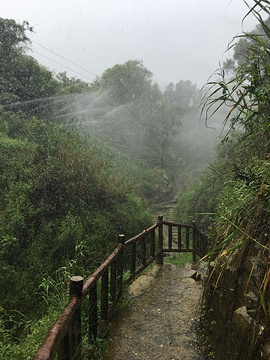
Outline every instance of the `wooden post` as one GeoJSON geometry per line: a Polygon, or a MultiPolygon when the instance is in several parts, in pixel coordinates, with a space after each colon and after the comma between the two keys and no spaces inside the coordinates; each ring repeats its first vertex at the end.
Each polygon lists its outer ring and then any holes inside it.
{"type": "Polygon", "coordinates": [[[133,277],[135,277],[136,267],[136,242],[133,242],[131,245],[131,259],[130,268],[130,272],[133,277]]]}
{"type": "Polygon", "coordinates": [[[186,249],[189,250],[190,250],[190,228],[188,227],[186,227],[186,249]]]}
{"type": "Polygon", "coordinates": [[[150,233],[151,239],[151,256],[154,257],[155,255],[155,230],[152,230],[151,235],[150,233]]]}
{"type": "MultiPolygon", "coordinates": [[[[81,316],[81,303],[76,310],[73,316],[70,331],[70,354],[72,359],[77,360],[81,360],[82,358],[82,353],[81,349],[82,341],[81,316]]],[[[74,296],[76,296],[80,301],[81,299],[83,284],[83,278],[80,276],[73,276],[70,280],[70,299],[74,296]]]]}
{"type": "Polygon", "coordinates": [[[97,338],[98,332],[98,317],[97,298],[97,283],[95,282],[93,286],[91,288],[89,292],[89,313],[88,332],[88,339],[89,343],[90,343],[97,338]]]}
{"type": "Polygon", "coordinates": [[[70,352],[70,345],[69,332],[67,332],[64,337],[61,341],[58,349],[57,358],[59,360],[69,360],[71,359],[70,352]]]}
{"type": "Polygon", "coordinates": [[[146,266],[146,236],[143,236],[142,240],[141,241],[141,261],[143,266],[146,266]]]}
{"type": "Polygon", "coordinates": [[[97,291],[97,283],[96,281],[90,289],[89,294],[89,303],[88,307],[89,311],[88,318],[88,343],[89,347],[88,354],[88,358],[89,360],[94,358],[95,354],[95,346],[96,340],[98,336],[98,307],[97,302],[98,298],[97,291]]]}
{"type": "Polygon", "coordinates": [[[180,226],[178,226],[178,235],[177,233],[178,237],[178,251],[179,249],[181,253],[182,245],[182,227],[180,226]]]}
{"type": "Polygon", "coordinates": [[[193,262],[196,262],[197,246],[197,234],[196,221],[194,220],[192,221],[193,229],[193,262]]]}
{"type": "Polygon", "coordinates": [[[108,309],[109,311],[108,304],[108,270],[107,270],[103,273],[101,281],[101,320],[104,321],[105,324],[107,324],[108,320],[108,309]]]}
{"type": "Polygon", "coordinates": [[[172,225],[168,225],[168,247],[171,251],[172,249],[172,225]]]}
{"type": "MultiPolygon", "coordinates": [[[[124,247],[123,247],[121,252],[120,252],[118,260],[117,279],[117,298],[118,300],[122,293],[123,279],[123,273],[124,263],[123,265],[124,257],[124,247]]],[[[125,236],[124,234],[120,234],[118,238],[118,244],[120,244],[124,245],[125,241],[125,236]]]]}
{"type": "Polygon", "coordinates": [[[201,251],[203,256],[207,254],[208,248],[208,241],[207,236],[203,233],[201,234],[200,235],[201,249],[202,249],[201,251]]]}
{"type": "Polygon", "coordinates": [[[157,264],[162,265],[164,264],[163,259],[163,216],[158,216],[158,253],[157,258],[156,260],[157,264]]]}
{"type": "Polygon", "coordinates": [[[116,294],[116,287],[117,269],[117,262],[115,261],[111,264],[110,271],[110,299],[113,305],[115,304],[117,295],[116,294]]]}

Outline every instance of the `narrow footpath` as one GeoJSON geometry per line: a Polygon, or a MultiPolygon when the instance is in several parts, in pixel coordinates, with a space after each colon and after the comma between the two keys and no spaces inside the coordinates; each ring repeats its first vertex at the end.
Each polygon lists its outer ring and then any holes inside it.
{"type": "Polygon", "coordinates": [[[130,291],[131,297],[130,304],[117,314],[116,319],[112,324],[109,334],[110,343],[102,360],[194,360],[203,359],[200,354],[197,344],[197,339],[196,328],[198,321],[198,314],[199,304],[202,292],[202,280],[196,281],[191,277],[196,272],[191,269],[191,264],[188,264],[184,267],[178,267],[168,263],[163,266],[156,266],[149,271],[147,275],[143,275],[136,280],[131,286],[130,291]]]}

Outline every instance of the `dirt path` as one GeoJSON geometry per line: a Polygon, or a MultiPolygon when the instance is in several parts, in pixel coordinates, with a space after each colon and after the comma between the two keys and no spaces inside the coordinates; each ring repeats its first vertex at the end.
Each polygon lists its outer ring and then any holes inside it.
{"type": "Polygon", "coordinates": [[[195,331],[198,306],[202,290],[202,286],[201,281],[196,281],[190,276],[194,274],[190,264],[185,267],[178,267],[170,264],[166,264],[162,267],[155,267],[146,275],[138,278],[131,287],[132,297],[136,300],[119,313],[116,320],[112,325],[109,337],[112,339],[111,345],[106,349],[106,354],[102,360],[195,360],[202,359],[199,354],[196,344],[196,333],[195,331]]]}

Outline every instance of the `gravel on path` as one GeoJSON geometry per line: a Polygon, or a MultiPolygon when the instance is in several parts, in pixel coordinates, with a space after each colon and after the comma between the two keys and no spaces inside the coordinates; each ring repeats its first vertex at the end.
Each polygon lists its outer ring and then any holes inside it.
{"type": "Polygon", "coordinates": [[[202,281],[196,281],[190,276],[194,275],[195,271],[191,269],[191,263],[182,268],[168,263],[163,266],[156,266],[146,274],[138,278],[131,286],[130,291],[132,299],[131,303],[117,314],[116,318],[113,322],[109,333],[109,337],[112,341],[106,349],[103,360],[194,360],[203,359],[197,345],[197,338],[196,329],[200,299],[202,292],[202,281]]]}

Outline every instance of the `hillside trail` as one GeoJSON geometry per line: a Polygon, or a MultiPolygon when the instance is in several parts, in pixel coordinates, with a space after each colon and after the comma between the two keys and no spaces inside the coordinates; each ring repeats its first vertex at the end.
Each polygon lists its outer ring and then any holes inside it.
{"type": "Polygon", "coordinates": [[[194,360],[203,359],[198,346],[196,328],[198,323],[198,319],[199,304],[202,292],[202,286],[201,281],[196,281],[190,277],[194,274],[189,263],[184,267],[178,267],[168,263],[163,266],[156,266],[147,274],[143,280],[137,279],[131,287],[131,293],[133,296],[130,304],[119,312],[112,324],[109,334],[112,343],[106,348],[103,360],[194,360]]]}
{"type": "MultiPolygon", "coordinates": [[[[195,272],[190,262],[183,267],[176,266],[166,262],[163,266],[157,265],[133,282],[129,288],[128,303],[116,316],[109,331],[110,344],[106,349],[102,360],[194,360],[203,359],[198,346],[196,328],[197,328],[199,307],[202,293],[202,280],[197,281],[193,279],[195,272]]],[[[174,203],[170,205],[164,204],[158,208],[156,213],[163,215],[166,220],[170,220],[174,203]]],[[[195,270],[203,273],[203,268],[195,270]]],[[[169,255],[165,260],[169,262],[169,255]]]]}

